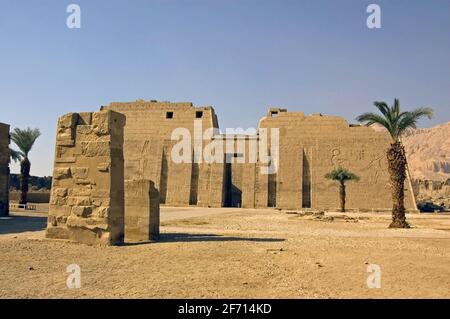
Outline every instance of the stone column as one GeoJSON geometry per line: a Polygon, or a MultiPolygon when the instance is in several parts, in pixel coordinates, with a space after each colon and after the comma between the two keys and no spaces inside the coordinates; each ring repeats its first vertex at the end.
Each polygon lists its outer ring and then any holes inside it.
{"type": "Polygon", "coordinates": [[[160,214],[159,206],[159,192],[155,187],[154,181],[146,180],[127,180],[125,184],[125,242],[145,242],[157,240],[159,239],[160,214]]]}
{"type": "Polygon", "coordinates": [[[82,243],[106,245],[123,244],[124,232],[124,170],[123,147],[123,134],[125,123],[125,118],[122,114],[111,111],[102,111],[94,113],[71,113],[59,118],[58,126],[53,179],[46,236],[50,238],[68,239],[82,243]]]}

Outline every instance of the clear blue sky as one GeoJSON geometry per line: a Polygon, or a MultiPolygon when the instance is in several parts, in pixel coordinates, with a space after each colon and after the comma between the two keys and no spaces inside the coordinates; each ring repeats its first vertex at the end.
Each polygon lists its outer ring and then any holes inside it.
{"type": "MultiPolygon", "coordinates": [[[[255,0],[146,0],[115,1],[111,0],[33,0],[0,0],[0,122],[10,123],[12,127],[39,127],[43,133],[31,155],[33,175],[51,175],[56,122],[58,116],[75,111],[93,111],[112,101],[128,101],[141,98],[176,101],[191,101],[197,105],[214,105],[221,127],[255,127],[269,105],[285,107],[292,111],[317,112],[340,115],[351,121],[360,113],[373,109],[372,102],[376,100],[392,101],[397,96],[405,107],[433,106],[437,118],[422,125],[429,126],[450,120],[450,0],[421,1],[401,0],[380,1],[348,0],[273,1],[255,0]],[[382,29],[371,30],[366,27],[366,6],[371,3],[380,4],[382,11],[382,29]],[[82,12],[82,29],[75,30],[66,28],[66,7],[71,3],[80,4],[82,12]]],[[[13,165],[13,173],[18,171],[17,165],[13,165]]]]}

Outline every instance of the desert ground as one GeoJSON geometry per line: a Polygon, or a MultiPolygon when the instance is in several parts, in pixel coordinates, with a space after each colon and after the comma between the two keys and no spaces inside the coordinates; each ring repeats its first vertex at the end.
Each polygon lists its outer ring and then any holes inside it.
{"type": "Polygon", "coordinates": [[[239,209],[169,208],[161,208],[161,241],[156,243],[128,244],[118,247],[95,247],[59,240],[45,239],[46,213],[11,213],[12,217],[0,219],[0,298],[417,298],[421,297],[450,298],[450,216],[443,214],[411,214],[407,216],[414,228],[405,230],[388,229],[390,215],[380,213],[345,213],[307,214],[291,211],[239,209]],[[81,289],[70,289],[66,287],[67,267],[70,263],[81,266],[81,289]],[[381,270],[381,288],[367,288],[368,264],[378,264],[381,270]]]}

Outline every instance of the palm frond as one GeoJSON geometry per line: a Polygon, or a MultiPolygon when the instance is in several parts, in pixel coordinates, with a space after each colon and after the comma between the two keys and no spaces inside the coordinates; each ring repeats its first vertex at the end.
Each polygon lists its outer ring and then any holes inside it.
{"type": "Polygon", "coordinates": [[[348,169],[340,167],[335,169],[325,175],[325,178],[332,180],[341,181],[341,182],[346,181],[355,180],[359,180],[359,176],[351,172],[348,169]]]}
{"type": "Polygon", "coordinates": [[[392,133],[392,126],[388,119],[385,117],[381,115],[375,113],[369,112],[362,114],[355,119],[360,122],[365,123],[366,126],[370,126],[374,124],[378,124],[385,128],[391,135],[392,133]]]}
{"type": "Polygon", "coordinates": [[[430,107],[425,107],[423,108],[419,108],[411,112],[412,114],[413,112],[414,117],[419,118],[417,119],[424,117],[425,115],[428,119],[432,119],[434,115],[434,112],[432,108],[430,107]]]}
{"type": "Polygon", "coordinates": [[[22,160],[23,156],[24,155],[20,152],[10,148],[10,157],[14,162],[18,162],[22,160]]]}
{"type": "Polygon", "coordinates": [[[394,104],[390,107],[384,102],[377,101],[373,103],[382,115],[368,112],[361,115],[356,118],[359,122],[365,123],[368,126],[376,123],[386,128],[394,141],[398,141],[402,135],[410,128],[415,128],[420,119],[425,116],[429,118],[433,117],[433,111],[430,107],[423,108],[419,108],[413,111],[401,112],[400,102],[398,99],[394,99],[394,104]]]}
{"type": "Polygon", "coordinates": [[[15,128],[11,134],[11,139],[17,146],[20,150],[23,156],[24,157],[28,157],[28,155],[32,148],[36,140],[41,134],[39,129],[34,129],[28,128],[24,130],[18,129],[20,128],[15,128]]]}
{"type": "Polygon", "coordinates": [[[420,108],[410,112],[404,112],[400,114],[398,123],[398,127],[397,138],[400,138],[405,132],[406,131],[411,128],[416,128],[418,122],[422,117],[426,116],[431,119],[433,115],[433,110],[430,108],[420,108]]]}
{"type": "Polygon", "coordinates": [[[399,99],[395,98],[394,100],[394,104],[392,110],[393,110],[392,114],[393,112],[393,119],[398,118],[400,114],[400,103],[399,99]]]}
{"type": "Polygon", "coordinates": [[[380,101],[376,101],[375,100],[374,105],[383,115],[386,115],[389,111],[389,106],[384,102],[380,101]]]}

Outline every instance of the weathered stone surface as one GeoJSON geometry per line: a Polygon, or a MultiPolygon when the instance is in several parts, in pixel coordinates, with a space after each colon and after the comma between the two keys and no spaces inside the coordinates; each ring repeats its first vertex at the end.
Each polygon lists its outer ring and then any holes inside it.
{"type": "Polygon", "coordinates": [[[82,142],[81,146],[82,148],[82,155],[86,156],[87,157],[108,156],[110,153],[110,145],[109,141],[107,142],[82,142]]]}
{"type": "MultiPolygon", "coordinates": [[[[79,116],[78,114],[74,113],[69,113],[59,118],[58,125],[58,131],[63,133],[64,129],[69,129],[71,130],[75,128],[76,127],[79,116]]],[[[59,138],[60,137],[62,133],[60,133],[57,138],[59,138]]]]}
{"type": "Polygon", "coordinates": [[[109,111],[94,113],[71,113],[60,118],[58,130],[54,175],[46,236],[50,238],[68,239],[83,243],[104,245],[121,244],[124,238],[124,199],[123,146],[123,128],[125,124],[125,117],[118,113],[109,111]],[[100,163],[107,163],[111,169],[101,171],[97,168],[100,163]],[[69,137],[75,143],[67,143],[69,137]]]}
{"type": "Polygon", "coordinates": [[[203,164],[196,166],[184,163],[176,164],[171,159],[171,149],[175,142],[171,140],[172,131],[176,128],[187,128],[193,135],[194,129],[194,119],[201,121],[203,130],[218,127],[216,115],[212,107],[195,108],[191,103],[175,103],[151,101],[138,101],[127,103],[114,103],[101,109],[112,110],[124,114],[128,120],[125,129],[124,153],[125,157],[125,180],[149,180],[154,181],[156,187],[160,193],[160,203],[172,206],[184,206],[200,204],[200,197],[202,197],[202,206],[221,206],[222,197],[221,193],[223,176],[223,164],[214,165],[209,169],[203,164]],[[206,187],[207,181],[214,181],[206,196],[200,192],[200,187],[206,187]],[[222,171],[217,174],[221,180],[216,180],[215,173],[222,171]],[[170,112],[174,113],[172,118],[167,118],[170,112]]]}
{"type": "Polygon", "coordinates": [[[87,167],[79,167],[71,169],[73,177],[77,179],[86,179],[88,178],[89,168],[87,167]]]}
{"type": "Polygon", "coordinates": [[[67,193],[70,196],[86,196],[90,197],[92,194],[92,186],[89,185],[85,187],[79,187],[75,188],[75,187],[68,190],[67,193]]]}
{"type": "Polygon", "coordinates": [[[135,180],[131,181],[125,181],[125,240],[128,242],[142,242],[156,240],[159,238],[160,215],[159,206],[159,193],[152,182],[148,180],[135,180]]]}
{"type": "Polygon", "coordinates": [[[9,173],[10,153],[9,149],[10,139],[9,131],[10,129],[9,125],[0,123],[0,216],[7,216],[9,213],[9,173]]]}
{"type": "Polygon", "coordinates": [[[75,141],[70,139],[65,140],[57,141],[57,146],[73,146],[75,145],[75,141]]]}
{"type": "MultiPolygon", "coordinates": [[[[235,156],[245,159],[243,163],[236,161],[232,163],[175,163],[171,158],[171,150],[176,141],[171,141],[171,135],[175,128],[186,128],[192,136],[191,145],[195,157],[195,121],[200,121],[202,125],[201,135],[208,129],[218,129],[217,117],[212,107],[195,107],[190,103],[175,103],[139,100],[127,103],[113,103],[101,109],[120,112],[128,118],[124,136],[125,172],[126,180],[152,180],[160,193],[160,203],[172,206],[195,205],[209,207],[231,206],[252,208],[257,207],[337,209],[339,205],[337,185],[323,176],[337,166],[344,166],[361,177],[360,181],[349,183],[348,188],[347,208],[358,210],[391,210],[389,182],[385,152],[390,142],[388,134],[365,127],[351,125],[342,118],[335,116],[323,116],[318,113],[306,117],[302,112],[289,112],[285,109],[271,108],[266,116],[260,120],[257,134],[249,137],[235,136],[230,140],[234,151],[219,150],[219,157],[235,156]],[[267,164],[249,162],[251,143],[260,142],[263,129],[279,129],[280,143],[278,171],[270,175],[262,174],[260,169],[267,164]],[[243,145],[243,150],[238,150],[238,144],[243,145]]],[[[406,184],[406,206],[408,210],[416,210],[410,180],[406,184]]],[[[200,140],[201,151],[206,145],[225,137],[222,135],[214,135],[209,139],[200,140]]],[[[106,132],[105,128],[100,124],[96,130],[106,132]]],[[[270,150],[257,149],[266,153],[270,150]]]]}
{"type": "Polygon", "coordinates": [[[103,172],[108,172],[109,170],[110,164],[108,163],[100,163],[97,167],[98,171],[103,172]]]}
{"type": "Polygon", "coordinates": [[[85,218],[89,217],[92,213],[92,206],[73,206],[72,209],[72,215],[85,218]]]}
{"type": "Polygon", "coordinates": [[[53,174],[53,178],[58,180],[61,179],[69,178],[71,177],[71,173],[70,168],[66,167],[57,167],[59,168],[54,168],[53,174]]]}
{"type": "MultiPolygon", "coordinates": [[[[391,139],[386,132],[378,132],[371,128],[357,125],[350,125],[342,118],[335,116],[323,116],[319,114],[307,116],[300,112],[288,112],[279,108],[275,117],[270,113],[260,121],[260,128],[280,128],[280,163],[276,178],[276,207],[289,209],[293,208],[334,209],[339,208],[338,189],[337,183],[327,180],[324,176],[333,169],[340,166],[348,169],[360,177],[359,182],[350,182],[347,186],[347,208],[357,210],[381,211],[390,210],[392,206],[386,155],[391,139]]],[[[405,186],[405,205],[408,210],[416,210],[411,184],[408,179],[405,186]]]]}
{"type": "Polygon", "coordinates": [[[53,197],[66,197],[68,193],[68,189],[66,188],[53,188],[52,193],[53,191],[53,197]]]}
{"type": "MultiPolygon", "coordinates": [[[[66,158],[58,158],[54,161],[57,163],[75,163],[76,161],[76,157],[68,157],[66,158]]],[[[60,146],[59,144],[58,146],[60,146]]]]}

